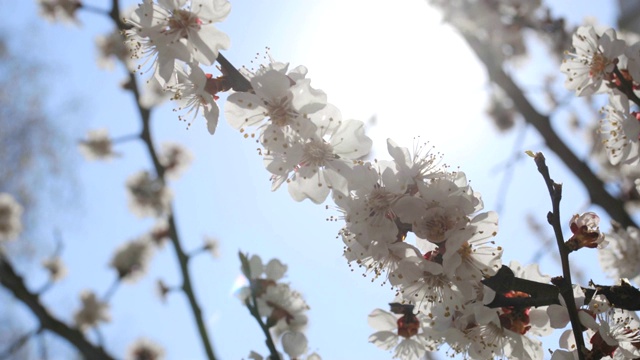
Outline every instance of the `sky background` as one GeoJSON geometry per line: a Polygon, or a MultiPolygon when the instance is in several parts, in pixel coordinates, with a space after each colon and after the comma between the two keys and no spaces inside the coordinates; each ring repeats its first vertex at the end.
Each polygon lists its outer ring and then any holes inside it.
{"type": "MultiPolygon", "coordinates": [[[[230,16],[217,26],[231,37],[232,46],[224,54],[234,65],[251,67],[250,61],[268,46],[274,59],[308,67],[313,87],[326,91],[329,102],[341,109],[344,119],[352,118],[368,122],[368,134],[374,141],[373,157],[387,160],[386,138],[411,149],[414,136],[430,142],[443,156],[446,163],[465,172],[475,190],[483,194],[485,210],[495,210],[501,192],[504,164],[514,152],[546,150],[532,129],[518,148],[514,146],[517,130],[500,137],[484,115],[486,76],[461,39],[449,28],[442,25],[438,13],[421,0],[387,1],[255,1],[233,1],[230,16]]],[[[259,327],[232,293],[239,274],[238,250],[259,255],[266,261],[276,257],[289,266],[287,280],[310,304],[308,335],[310,349],[326,359],[389,359],[391,355],[366,342],[373,330],[367,326],[367,316],[376,306],[385,309],[395,293],[386,285],[363,278],[360,269],[351,270],[342,256],[343,243],[336,236],[341,224],[325,221],[338,211],[308,202],[293,202],[285,187],[271,193],[269,178],[252,140],[246,140],[221,117],[215,137],[208,134],[204,119],[198,119],[188,131],[167,103],[153,112],[153,132],[156,143],[175,141],[189,148],[195,159],[181,178],[170,183],[175,198],[175,215],[185,249],[199,248],[205,235],[219,239],[221,256],[217,260],[205,254],[190,262],[196,290],[219,359],[241,359],[252,350],[267,354],[259,327]]],[[[70,186],[47,190],[50,200],[37,222],[38,246],[53,249],[51,233],[58,228],[65,245],[62,257],[69,269],[69,276],[47,293],[44,299],[54,313],[69,322],[79,305],[79,293],[87,288],[103,295],[116,275],[107,267],[115,247],[144,233],[155,223],[150,219],[139,219],[128,210],[125,180],[136,171],[152,168],[142,141],[119,144],[116,149],[124,156],[107,163],[84,161],[74,145],[60,149],[69,160],[70,186]]],[[[35,2],[0,1],[4,12],[14,15],[5,19],[0,30],[9,35],[11,49],[44,65],[47,73],[41,90],[50,113],[72,142],[84,137],[88,130],[106,127],[114,138],[139,132],[141,125],[130,93],[119,88],[127,73],[121,65],[110,72],[96,68],[95,37],[113,30],[109,18],[80,11],[80,25],[50,24],[38,16],[35,2]]],[[[111,306],[112,322],[102,328],[107,347],[115,356],[123,357],[128,345],[142,335],[165,346],[168,359],[197,360],[204,357],[184,295],[175,293],[163,304],[155,294],[155,282],[159,277],[171,286],[180,282],[171,246],[156,252],[147,276],[134,285],[123,284],[114,296],[111,306]]],[[[500,231],[495,241],[505,249],[503,260],[529,264],[542,243],[527,233],[525,214],[533,214],[542,225],[550,205],[545,186],[532,161],[517,162],[500,215],[500,231]]],[[[587,15],[597,14],[600,24],[614,25],[617,2],[554,1],[554,13],[566,16],[570,24],[580,24],[587,15]]],[[[586,193],[550,152],[546,153],[554,180],[565,183],[561,213],[566,223],[573,213],[585,211],[586,193]]],[[[557,65],[523,61],[521,82],[532,88],[541,86],[545,70],[558,72],[557,65]]],[[[540,265],[544,274],[555,275],[561,273],[549,250],[544,250],[540,265]]],[[[33,288],[44,282],[44,273],[27,264],[20,265],[33,288]]],[[[571,260],[586,269],[598,260],[594,252],[571,260]]],[[[609,282],[597,268],[584,279],[609,282]]],[[[586,147],[576,138],[573,147],[581,154],[586,154],[586,147]]],[[[86,1],[97,8],[107,8],[109,1],[86,1]]],[[[566,123],[557,122],[557,129],[567,130],[566,123]]],[[[538,47],[535,56],[546,56],[538,47]]]]}

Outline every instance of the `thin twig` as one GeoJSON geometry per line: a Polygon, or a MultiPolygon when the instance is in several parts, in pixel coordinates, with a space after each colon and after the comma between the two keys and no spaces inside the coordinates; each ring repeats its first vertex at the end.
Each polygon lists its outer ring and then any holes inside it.
{"type": "Polygon", "coordinates": [[[521,148],[529,126],[526,122],[520,130],[517,135],[513,145],[513,155],[506,163],[501,183],[499,187],[500,191],[497,197],[495,211],[500,214],[501,214],[504,207],[509,185],[515,171],[515,164],[524,156],[521,148]]]}
{"type": "Polygon", "coordinates": [[[141,134],[131,134],[127,135],[116,137],[111,138],[111,142],[114,144],[118,143],[122,143],[135,140],[140,140],[141,136],[141,134]]]}
{"type": "Polygon", "coordinates": [[[17,338],[4,352],[0,353],[0,360],[8,359],[12,356],[24,346],[25,346],[27,342],[39,332],[39,328],[34,330],[30,331],[23,335],[17,338]]]}
{"type": "Polygon", "coordinates": [[[262,319],[258,310],[257,305],[257,298],[253,286],[250,286],[251,292],[251,302],[248,298],[245,303],[251,314],[255,318],[264,334],[266,338],[265,342],[269,350],[270,354],[269,360],[280,360],[279,354],[276,348],[273,340],[268,326],[262,319]]]}
{"type": "Polygon", "coordinates": [[[120,277],[116,277],[109,288],[107,290],[103,296],[102,299],[103,302],[108,303],[112,297],[115,293],[115,292],[118,288],[121,282],[121,278],[120,277]]]}
{"type": "Polygon", "coordinates": [[[43,334],[42,332],[38,338],[40,357],[43,360],[48,360],[48,351],[46,339],[44,332],[43,334]]]}
{"type": "Polygon", "coordinates": [[[560,216],[560,203],[562,196],[562,185],[554,182],[551,178],[549,172],[543,153],[536,153],[534,159],[538,169],[545,181],[552,203],[552,211],[548,213],[548,222],[553,227],[561,260],[563,275],[562,279],[558,279],[553,283],[558,287],[563,298],[570,317],[573,333],[576,343],[579,360],[585,360],[585,355],[584,351],[585,347],[582,331],[582,327],[575,304],[575,299],[573,293],[571,274],[569,263],[569,250],[566,246],[563,237],[560,216]]]}
{"type": "Polygon", "coordinates": [[[633,88],[633,84],[625,78],[617,66],[614,67],[614,72],[620,82],[620,86],[617,88],[622,91],[626,95],[628,99],[635,103],[636,105],[640,106],[640,99],[635,93],[633,88]]]}

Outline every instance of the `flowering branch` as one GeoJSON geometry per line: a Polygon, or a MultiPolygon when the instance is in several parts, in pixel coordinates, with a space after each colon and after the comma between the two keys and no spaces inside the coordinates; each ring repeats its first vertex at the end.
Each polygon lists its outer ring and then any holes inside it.
{"type": "Polygon", "coordinates": [[[32,292],[27,289],[21,276],[17,275],[10,263],[4,256],[0,255],[0,283],[6,288],[10,290],[17,299],[25,304],[38,319],[40,323],[40,327],[55,333],[69,342],[87,359],[104,360],[113,360],[114,358],[110,355],[101,347],[95,345],[88,341],[80,330],[70,327],[52,315],[42,304],[38,295],[32,292]]]}
{"type": "MultiPolygon", "coordinates": [[[[533,154],[553,202],[547,219],[555,231],[564,275],[551,280],[532,265],[524,268],[515,262],[502,267],[502,246],[495,246],[499,218],[495,212],[484,212],[480,195],[472,189],[463,171],[451,171],[421,145],[413,153],[387,139],[387,149],[394,161],[363,161],[373,145],[359,120],[342,120],[339,110],[328,102],[325,92],[311,87],[305,66],[288,69],[289,64],[273,62],[254,71],[238,70],[218,51],[230,47],[229,37],[211,25],[227,17],[231,7],[228,1],[143,1],[128,19],[120,19],[118,0],[113,0],[109,15],[125,35],[133,57],[150,59],[157,87],[173,93],[172,98],[188,116],[204,115],[209,133],[214,134],[219,121],[218,93],[234,89],[224,108],[225,119],[248,138],[256,136],[274,190],[285,184],[295,202],[308,199],[319,205],[331,195],[346,221],[340,235],[345,245],[345,257],[378,277],[383,275],[398,292],[390,313],[377,309],[369,317],[369,324],[377,330],[368,340],[385,350],[395,348],[395,357],[419,358],[447,342],[456,353],[466,353],[475,358],[503,357],[542,358],[542,343],[535,339],[551,328],[564,328],[570,319],[577,348],[562,345],[575,351],[580,359],[601,357],[617,350],[639,353],[640,329],[632,320],[616,321],[616,313],[597,292],[607,293],[609,301],[633,307],[638,290],[623,282],[620,286],[598,286],[583,293],[572,285],[568,254],[582,247],[599,247],[604,239],[597,226],[599,219],[594,213],[573,216],[571,224],[572,237],[564,243],[560,218],[561,185],[552,181],[542,153],[533,154]],[[578,311],[587,303],[598,311],[596,320],[583,323],[596,333],[590,338],[591,349],[586,348],[578,311]],[[207,75],[199,65],[210,66],[217,60],[222,76],[207,75]],[[493,295],[479,281],[497,291],[488,309],[481,300],[493,295]],[[257,127],[256,133],[245,132],[252,127],[257,127]],[[548,309],[530,309],[548,304],[548,309]]],[[[281,282],[287,267],[274,258],[265,266],[259,257],[240,254],[243,272],[250,285],[242,289],[240,297],[264,332],[272,360],[281,359],[273,339],[280,341],[285,353],[295,360],[307,351],[307,339],[298,330],[307,323],[306,302],[286,284],[281,282]]],[[[143,102],[133,73],[127,86],[134,94],[142,123],[140,138],[145,144],[156,174],[144,172],[127,183],[132,195],[150,208],[153,216],[162,216],[162,238],[171,238],[182,277],[181,289],[187,297],[208,359],[216,359],[191,282],[188,264],[192,254],[183,251],[165,179],[171,176],[176,161],[167,163],[164,152],[156,152],[150,127],[151,106],[143,102]],[[160,196],[150,200],[147,193],[160,196]]],[[[602,181],[562,143],[551,126],[549,118],[538,113],[501,65],[509,56],[498,50],[504,43],[474,34],[462,25],[462,34],[486,67],[490,78],[510,96],[515,106],[542,134],[550,149],[556,152],[584,182],[594,203],[600,204],[625,225],[635,224],[621,202],[607,192],[602,181]]],[[[634,83],[624,83],[623,68],[617,71],[621,83],[615,82],[614,68],[625,44],[610,30],[599,36],[592,27],[582,27],[573,37],[578,51],[560,67],[568,76],[569,87],[582,95],[594,94],[603,85],[633,92],[634,83]]],[[[629,115],[628,100],[620,98],[601,130],[614,135],[606,146],[612,164],[637,164],[627,148],[630,138],[637,138],[635,129],[628,130],[632,137],[618,137],[620,117],[629,115]]],[[[148,239],[138,239],[119,250],[112,264],[118,271],[119,279],[132,278],[143,262],[121,267],[129,250],[145,259],[148,239]]],[[[523,26],[541,30],[562,28],[563,23],[547,17],[541,28],[528,20],[526,8],[514,7],[511,16],[496,18],[509,31],[523,26]]],[[[106,308],[92,293],[83,294],[83,303],[106,308]]],[[[507,43],[515,55],[527,52],[517,41],[507,43]]],[[[484,3],[471,2],[481,10],[484,3]]],[[[262,358],[253,352],[250,358],[262,358]]],[[[96,320],[107,318],[103,313],[96,320]]]]}
{"type": "MultiPolygon", "coordinates": [[[[250,314],[255,318],[264,334],[266,338],[265,342],[270,352],[270,359],[276,360],[280,358],[268,327],[263,320],[258,309],[257,300],[257,296],[255,287],[251,283],[249,287],[250,296],[245,299],[245,304],[249,310],[250,314]]],[[[247,274],[248,279],[252,279],[250,262],[246,255],[239,251],[239,256],[241,263],[241,268],[244,274],[247,274]]]]}
{"type": "MultiPolygon", "coordinates": [[[[183,281],[181,288],[187,297],[206,355],[209,360],[215,360],[216,358],[205,324],[200,307],[197,301],[194,291],[188,266],[188,262],[189,258],[184,251],[182,247],[174,217],[172,206],[168,220],[170,238],[175,250],[183,281]]],[[[130,86],[128,87],[133,93],[135,98],[143,128],[140,136],[145,144],[157,175],[160,180],[165,183],[164,177],[165,169],[160,162],[156,151],[153,142],[150,129],[150,120],[151,110],[143,106],[141,102],[141,95],[139,91],[135,74],[130,73],[129,78],[130,86]]],[[[127,26],[121,21],[118,0],[113,0],[110,15],[111,19],[117,24],[118,28],[122,31],[126,30],[127,26]]]]}
{"type": "Polygon", "coordinates": [[[276,348],[267,324],[263,321],[258,310],[257,303],[257,298],[255,292],[252,288],[251,293],[251,297],[245,301],[245,304],[249,310],[250,314],[255,318],[264,334],[266,338],[265,341],[270,353],[270,359],[280,359],[278,352],[276,348]]]}
{"type": "Polygon", "coordinates": [[[196,298],[194,291],[188,266],[188,262],[189,258],[182,248],[180,240],[172,211],[169,217],[170,233],[170,238],[176,252],[180,267],[180,269],[183,279],[183,283],[181,288],[187,297],[204,347],[207,355],[208,359],[212,360],[216,359],[210,339],[203,319],[202,312],[196,298]]]}
{"type": "Polygon", "coordinates": [[[550,118],[539,113],[525,96],[523,92],[510,76],[505,73],[501,67],[501,62],[496,60],[494,56],[486,49],[490,48],[474,37],[461,31],[462,36],[484,65],[491,81],[498,85],[512,100],[516,109],[521,113],[526,122],[532,124],[544,139],[547,147],[551,150],[566,164],[572,164],[568,168],[583,184],[593,204],[599,205],[608,213],[610,217],[616,219],[626,227],[630,226],[639,227],[624,208],[624,203],[607,192],[604,182],[597,177],[585,162],[579,159],[560,138],[551,126],[550,118]]]}

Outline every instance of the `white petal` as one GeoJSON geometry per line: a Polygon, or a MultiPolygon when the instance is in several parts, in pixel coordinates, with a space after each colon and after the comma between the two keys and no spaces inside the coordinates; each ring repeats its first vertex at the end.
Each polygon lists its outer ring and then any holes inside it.
{"type": "Polygon", "coordinates": [[[298,357],[306,353],[308,345],[308,341],[306,337],[303,333],[299,332],[288,332],[283,335],[281,339],[283,348],[286,353],[293,359],[298,357]]]}
{"type": "Polygon", "coordinates": [[[374,344],[380,348],[384,350],[390,350],[394,348],[397,344],[398,340],[398,336],[394,333],[389,331],[381,331],[373,334],[369,337],[368,341],[374,344]]]}
{"type": "Polygon", "coordinates": [[[225,117],[230,125],[236,129],[240,129],[247,126],[252,126],[265,119],[265,114],[266,110],[262,105],[260,98],[253,94],[238,92],[229,96],[225,105],[225,117]]]}
{"type": "Polygon", "coordinates": [[[381,309],[374,309],[368,317],[368,324],[372,327],[377,330],[393,331],[397,330],[397,318],[392,314],[381,309]]]}
{"type": "Polygon", "coordinates": [[[265,271],[267,278],[275,281],[279,280],[283,277],[287,270],[287,265],[282,264],[278,259],[271,259],[267,265],[265,271]]]}
{"type": "Polygon", "coordinates": [[[326,106],[327,100],[326,94],[322,90],[313,89],[310,85],[310,79],[302,79],[289,89],[293,95],[292,104],[297,111],[308,114],[319,110],[326,106]]]}

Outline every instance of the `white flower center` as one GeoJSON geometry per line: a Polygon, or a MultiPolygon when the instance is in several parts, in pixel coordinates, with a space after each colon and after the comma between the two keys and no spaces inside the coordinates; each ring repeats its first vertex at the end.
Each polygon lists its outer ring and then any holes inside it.
{"type": "Polygon", "coordinates": [[[376,187],[369,195],[367,199],[367,204],[370,211],[369,216],[376,216],[386,215],[392,204],[392,203],[396,197],[395,195],[389,192],[383,187],[376,187]]]}
{"type": "Polygon", "coordinates": [[[291,124],[293,119],[297,118],[299,114],[291,105],[291,100],[287,97],[283,97],[275,102],[266,104],[271,121],[275,125],[282,127],[291,124]]]}
{"type": "Polygon", "coordinates": [[[459,216],[455,216],[455,211],[447,211],[446,209],[439,207],[434,207],[427,210],[426,214],[418,221],[414,222],[412,230],[419,237],[435,243],[439,243],[447,239],[447,233],[454,228],[460,219],[459,216]]]}
{"type": "Polygon", "coordinates": [[[318,167],[325,165],[326,162],[334,158],[333,149],[331,145],[326,142],[322,140],[315,140],[309,142],[305,144],[303,150],[304,154],[303,157],[303,163],[308,166],[318,167]]]}
{"type": "Polygon", "coordinates": [[[589,75],[592,77],[601,75],[605,73],[606,68],[610,61],[600,52],[596,52],[591,59],[589,75]]]}
{"type": "Polygon", "coordinates": [[[167,27],[164,33],[174,35],[180,38],[188,38],[189,30],[199,31],[203,22],[195,14],[187,10],[179,9],[172,12],[170,17],[167,20],[167,27]]]}

